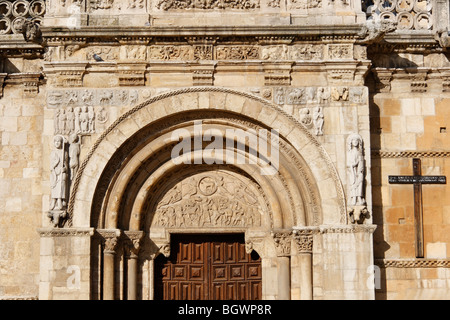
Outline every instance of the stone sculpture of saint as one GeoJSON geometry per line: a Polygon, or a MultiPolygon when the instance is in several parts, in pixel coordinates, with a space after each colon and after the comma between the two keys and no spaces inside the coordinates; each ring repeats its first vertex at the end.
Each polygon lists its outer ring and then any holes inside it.
{"type": "Polygon", "coordinates": [[[75,177],[79,167],[80,144],[80,142],[79,135],[73,134],[69,137],[69,144],[70,142],[69,151],[69,156],[70,158],[69,163],[70,171],[70,175],[72,182],[75,177]]]}
{"type": "Polygon", "coordinates": [[[51,197],[50,210],[64,210],[66,206],[67,197],[68,189],[68,154],[65,149],[64,138],[61,136],[54,136],[54,149],[51,153],[51,161],[50,159],[51,169],[50,181],[51,191],[51,197]]]}
{"type": "Polygon", "coordinates": [[[349,205],[365,205],[366,203],[364,197],[364,178],[365,164],[363,152],[363,141],[361,136],[357,134],[353,134],[348,137],[347,142],[347,166],[349,170],[349,177],[348,181],[349,189],[349,205]]]}

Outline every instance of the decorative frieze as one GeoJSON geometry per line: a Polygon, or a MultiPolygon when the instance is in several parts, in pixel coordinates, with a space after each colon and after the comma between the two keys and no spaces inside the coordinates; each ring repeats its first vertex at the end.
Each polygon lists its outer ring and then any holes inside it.
{"type": "Polygon", "coordinates": [[[260,51],[258,47],[254,46],[218,46],[216,49],[216,60],[243,60],[260,59],[260,51]]]}
{"type": "Polygon", "coordinates": [[[450,157],[450,152],[446,151],[412,151],[396,152],[377,150],[372,150],[372,157],[375,158],[446,158],[450,157]]]}
{"type": "Polygon", "coordinates": [[[446,259],[441,260],[439,259],[375,259],[375,265],[385,268],[450,268],[450,260],[446,259]]]}
{"type": "MultiPolygon", "coordinates": [[[[48,90],[47,95],[47,104],[48,108],[64,108],[66,109],[70,107],[74,108],[80,108],[91,107],[91,106],[96,108],[97,120],[104,122],[107,116],[105,113],[106,109],[101,110],[96,107],[120,106],[135,105],[139,100],[139,91],[136,89],[128,89],[124,88],[122,89],[82,89],[62,90],[58,89],[54,90],[48,90]],[[101,114],[100,118],[97,114],[101,114]]],[[[80,113],[84,110],[80,109],[80,113]]]]}
{"type": "Polygon", "coordinates": [[[93,236],[94,234],[94,228],[41,228],[37,230],[41,238],[42,237],[76,237],[93,236]]]}
{"type": "Polygon", "coordinates": [[[156,5],[156,8],[166,11],[168,10],[187,9],[215,10],[224,10],[228,9],[243,10],[248,10],[260,8],[260,4],[259,0],[227,0],[221,1],[217,0],[213,0],[206,2],[200,2],[185,0],[159,0],[156,5]]]}
{"type": "Polygon", "coordinates": [[[345,102],[357,104],[366,104],[368,101],[368,91],[366,87],[333,86],[331,87],[282,87],[274,88],[273,100],[276,104],[281,105],[285,104],[292,105],[321,105],[328,104],[331,102],[345,102]]]}

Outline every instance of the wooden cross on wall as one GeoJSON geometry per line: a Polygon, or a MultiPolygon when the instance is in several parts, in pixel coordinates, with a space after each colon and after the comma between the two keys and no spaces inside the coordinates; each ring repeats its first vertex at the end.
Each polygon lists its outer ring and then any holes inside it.
{"type": "Polygon", "coordinates": [[[421,159],[413,159],[413,176],[389,176],[388,180],[390,184],[414,184],[414,217],[415,239],[415,250],[417,258],[423,258],[424,256],[423,217],[422,187],[422,184],[446,184],[446,176],[422,176],[421,171],[421,159]]]}

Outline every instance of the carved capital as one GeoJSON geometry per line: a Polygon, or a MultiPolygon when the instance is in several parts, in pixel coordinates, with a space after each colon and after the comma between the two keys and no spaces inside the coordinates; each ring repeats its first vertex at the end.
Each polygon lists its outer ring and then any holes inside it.
{"type": "Polygon", "coordinates": [[[297,253],[301,254],[302,253],[312,253],[313,247],[313,237],[315,233],[319,233],[319,228],[317,227],[298,227],[300,228],[295,228],[293,231],[293,238],[297,251],[297,253]]]}
{"type": "Polygon", "coordinates": [[[131,258],[135,258],[138,256],[139,250],[141,247],[141,242],[145,234],[143,231],[126,231],[124,232],[125,238],[125,247],[127,255],[131,257],[131,258]]]}
{"type": "Polygon", "coordinates": [[[119,243],[119,239],[121,234],[121,231],[117,229],[104,229],[102,230],[97,230],[99,234],[100,234],[102,238],[102,242],[104,246],[104,253],[109,254],[115,254],[116,252],[117,247],[119,243]]]}
{"type": "Polygon", "coordinates": [[[278,257],[286,257],[291,255],[291,249],[292,231],[290,230],[279,230],[281,231],[272,232],[272,237],[273,237],[278,257]]]}

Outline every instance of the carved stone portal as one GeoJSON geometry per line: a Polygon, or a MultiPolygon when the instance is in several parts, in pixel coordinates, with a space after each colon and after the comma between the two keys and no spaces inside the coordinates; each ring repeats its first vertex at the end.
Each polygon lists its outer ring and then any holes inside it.
{"type": "Polygon", "coordinates": [[[152,223],[154,227],[257,227],[261,225],[263,210],[261,203],[264,199],[253,182],[246,178],[222,171],[215,171],[195,175],[180,181],[164,194],[161,200],[157,203],[154,218],[152,223]]]}

